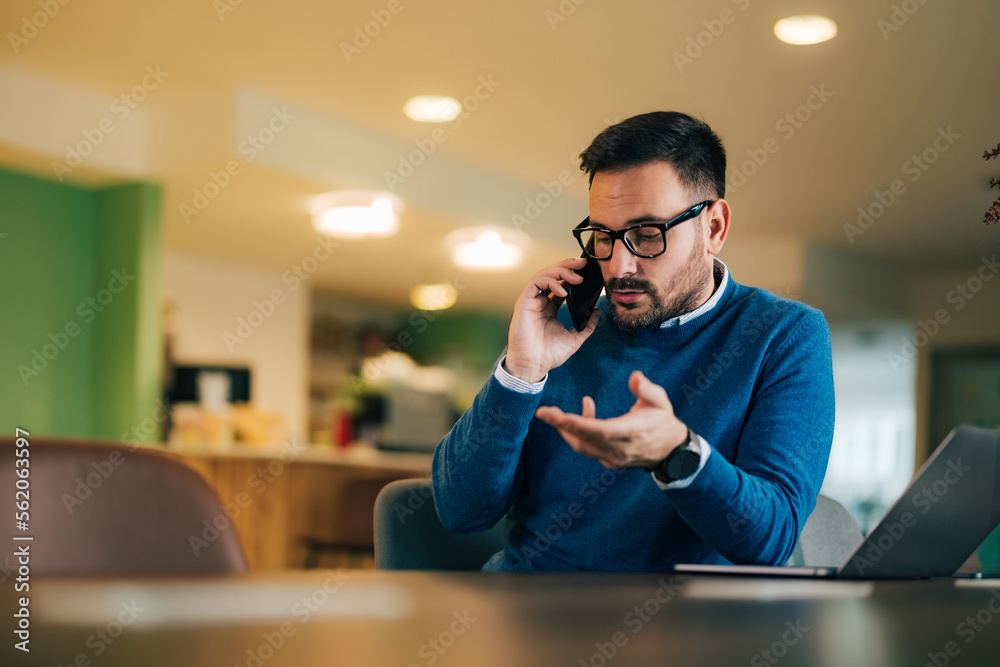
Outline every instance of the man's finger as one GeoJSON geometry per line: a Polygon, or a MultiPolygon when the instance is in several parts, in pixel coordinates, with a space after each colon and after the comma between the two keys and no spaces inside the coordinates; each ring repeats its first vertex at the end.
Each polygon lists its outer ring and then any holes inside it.
{"type": "Polygon", "coordinates": [[[537,290],[537,296],[547,292],[558,297],[564,297],[568,294],[560,281],[556,278],[547,276],[540,275],[535,277],[531,286],[537,290]]]}
{"type": "Polygon", "coordinates": [[[584,437],[588,434],[599,433],[603,421],[579,415],[564,412],[555,406],[544,406],[536,410],[535,416],[550,425],[558,429],[568,429],[580,437],[584,437]]]}
{"type": "MultiPolygon", "coordinates": [[[[568,442],[567,434],[577,439],[585,441],[591,445],[596,445],[609,439],[613,431],[618,430],[613,426],[608,425],[610,420],[598,420],[591,416],[566,413],[554,406],[543,406],[536,410],[535,416],[558,430],[568,442]]],[[[585,410],[592,410],[585,405],[585,410]]],[[[590,403],[594,401],[588,398],[590,403]]]]}
{"type": "Polygon", "coordinates": [[[557,264],[546,268],[538,272],[535,276],[543,276],[573,283],[578,283],[583,281],[583,276],[579,274],[580,268],[574,268],[571,266],[565,266],[561,264],[557,264]]]}
{"type": "Polygon", "coordinates": [[[629,387],[632,393],[638,398],[652,405],[663,408],[672,407],[666,392],[662,387],[652,382],[639,371],[634,371],[629,378],[629,387]]]}
{"type": "Polygon", "coordinates": [[[578,333],[585,337],[589,337],[590,335],[596,328],[599,323],[603,313],[599,308],[594,308],[583,331],[579,332],[578,333]]]}
{"type": "Polygon", "coordinates": [[[548,424],[555,426],[561,421],[561,419],[565,414],[561,409],[555,406],[543,406],[536,409],[535,416],[548,424]]]}

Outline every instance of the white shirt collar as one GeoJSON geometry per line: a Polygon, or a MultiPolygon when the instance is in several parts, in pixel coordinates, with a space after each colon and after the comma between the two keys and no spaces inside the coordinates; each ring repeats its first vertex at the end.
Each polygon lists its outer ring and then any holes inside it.
{"type": "Polygon", "coordinates": [[[722,278],[712,295],[707,301],[695,310],[667,320],[660,324],[660,328],[665,328],[681,325],[706,313],[715,307],[719,301],[727,286],[729,276],[728,269],[724,263],[719,259],[715,257],[714,261],[716,266],[722,268],[722,278]]]}

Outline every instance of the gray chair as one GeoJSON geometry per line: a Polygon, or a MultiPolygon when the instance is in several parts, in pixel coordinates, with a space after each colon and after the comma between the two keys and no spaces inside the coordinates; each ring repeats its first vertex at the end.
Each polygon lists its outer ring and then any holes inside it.
{"type": "Polygon", "coordinates": [[[490,530],[462,534],[450,532],[440,522],[434,505],[431,482],[425,479],[409,479],[393,482],[384,487],[376,500],[374,518],[375,542],[375,563],[377,569],[408,570],[479,570],[488,559],[506,545],[508,532],[506,521],[502,520],[490,530]]]}
{"type": "MultiPolygon", "coordinates": [[[[378,496],[375,507],[375,560],[377,569],[420,570],[479,570],[486,561],[506,544],[509,527],[505,520],[486,531],[464,534],[453,533],[444,528],[436,514],[430,481],[414,479],[394,482],[386,486],[378,496]]],[[[808,520],[788,565],[836,566],[841,564],[863,538],[858,525],[844,507],[830,498],[820,495],[815,509],[808,520]]]]}
{"type": "Polygon", "coordinates": [[[797,545],[787,565],[793,566],[836,567],[840,566],[863,539],[862,533],[856,521],[840,503],[821,494],[817,498],[816,506],[806,522],[797,545]]]}
{"type": "MultiPolygon", "coordinates": [[[[245,573],[247,561],[239,539],[220,499],[199,473],[171,455],[145,446],[130,451],[124,444],[29,437],[28,476],[30,499],[27,531],[11,530],[16,535],[31,535],[34,541],[7,544],[30,544],[32,573],[45,575],[200,574],[245,573]]],[[[16,470],[24,468],[16,465],[15,440],[0,437],[0,488],[15,490],[16,470]]]]}

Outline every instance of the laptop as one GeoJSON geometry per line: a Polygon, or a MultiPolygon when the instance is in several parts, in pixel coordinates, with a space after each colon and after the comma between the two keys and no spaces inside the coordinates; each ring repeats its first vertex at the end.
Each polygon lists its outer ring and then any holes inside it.
{"type": "Polygon", "coordinates": [[[679,564],[674,567],[675,572],[832,578],[858,580],[951,577],[966,561],[1000,521],[1000,431],[965,426],[952,430],[916,474],[907,489],[875,527],[838,568],[821,567],[679,564]]]}

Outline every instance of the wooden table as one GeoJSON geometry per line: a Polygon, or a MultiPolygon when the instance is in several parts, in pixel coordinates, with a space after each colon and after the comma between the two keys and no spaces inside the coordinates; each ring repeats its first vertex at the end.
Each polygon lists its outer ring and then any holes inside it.
{"type": "MultiPolygon", "coordinates": [[[[317,570],[223,578],[159,580],[37,579],[31,582],[31,654],[15,652],[10,633],[0,649],[0,663],[7,665],[59,665],[227,667],[393,666],[574,667],[781,665],[785,667],[920,667],[925,664],[981,667],[997,664],[1000,648],[1000,582],[941,580],[875,583],[646,574],[497,574],[317,570]]],[[[0,597],[14,598],[13,588],[6,585],[0,597]]]]}
{"type": "Polygon", "coordinates": [[[246,447],[233,447],[218,451],[171,450],[188,464],[201,472],[216,490],[244,545],[251,570],[266,571],[302,568],[306,553],[302,540],[307,537],[335,541],[344,531],[344,492],[346,483],[353,479],[399,479],[430,476],[431,454],[386,452],[362,444],[343,449],[311,446],[287,446],[282,450],[259,450],[246,447]]]}

